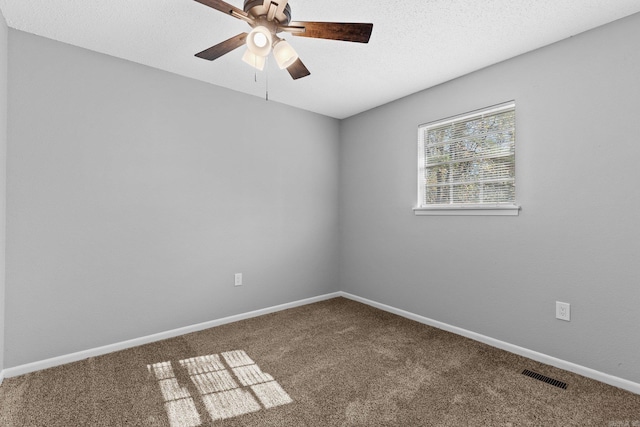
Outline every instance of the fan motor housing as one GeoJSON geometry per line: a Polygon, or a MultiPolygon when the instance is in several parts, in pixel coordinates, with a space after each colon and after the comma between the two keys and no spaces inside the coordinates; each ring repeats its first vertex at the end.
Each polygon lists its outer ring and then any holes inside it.
{"type": "MultiPolygon", "coordinates": [[[[264,6],[264,0],[244,0],[244,11],[250,15],[254,18],[258,18],[266,16],[269,8],[264,6]]],[[[288,25],[291,20],[291,9],[288,3],[283,11],[279,14],[278,14],[273,18],[281,25],[288,25]]],[[[272,3],[277,4],[277,1],[272,3]]]]}

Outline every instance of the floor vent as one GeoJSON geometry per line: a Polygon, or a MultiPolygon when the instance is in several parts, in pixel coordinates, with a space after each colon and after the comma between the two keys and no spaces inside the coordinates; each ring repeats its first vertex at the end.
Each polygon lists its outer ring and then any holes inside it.
{"type": "Polygon", "coordinates": [[[560,388],[565,389],[567,388],[567,384],[558,380],[551,378],[529,370],[525,369],[522,374],[538,380],[554,386],[560,388]]]}

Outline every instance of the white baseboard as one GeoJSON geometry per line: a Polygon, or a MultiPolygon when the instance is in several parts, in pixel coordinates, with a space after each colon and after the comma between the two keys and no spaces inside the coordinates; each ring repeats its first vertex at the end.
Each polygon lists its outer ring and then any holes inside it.
{"type": "Polygon", "coordinates": [[[454,326],[345,292],[340,291],[332,293],[236,315],[134,339],[96,348],[5,369],[0,372],[0,384],[3,379],[17,376],[73,362],[170,338],[230,323],[321,301],[337,297],[343,297],[440,329],[475,340],[506,351],[605,383],[640,395],[640,384],[604,373],[541,353],[454,326]]]}
{"type": "Polygon", "coordinates": [[[586,367],[525,348],[502,341],[441,322],[403,310],[399,309],[354,295],[344,292],[338,292],[339,295],[344,297],[418,322],[481,342],[500,349],[543,363],[593,379],[640,395],[640,384],[586,367]]]}
{"type": "Polygon", "coordinates": [[[130,348],[206,329],[263,315],[313,303],[341,296],[337,292],[319,296],[257,310],[172,330],[150,335],[121,342],[48,359],[8,368],[2,371],[2,375],[9,378],[57,366],[130,348]]]}

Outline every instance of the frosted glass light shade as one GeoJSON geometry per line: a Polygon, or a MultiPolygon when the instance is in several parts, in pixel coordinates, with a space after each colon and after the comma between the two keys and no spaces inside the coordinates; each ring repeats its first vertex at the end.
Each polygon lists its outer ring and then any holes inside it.
{"type": "Polygon", "coordinates": [[[261,71],[264,69],[265,64],[266,60],[264,56],[259,56],[254,54],[251,50],[247,48],[242,58],[243,61],[257,69],[261,71]]]}
{"type": "Polygon", "coordinates": [[[288,67],[294,63],[298,59],[298,55],[288,42],[284,40],[281,40],[276,43],[273,49],[274,55],[280,69],[284,69],[288,67]]]}
{"type": "Polygon", "coordinates": [[[258,56],[265,57],[271,52],[272,40],[272,36],[270,30],[263,26],[256,26],[248,35],[246,44],[249,50],[254,54],[258,56]]]}

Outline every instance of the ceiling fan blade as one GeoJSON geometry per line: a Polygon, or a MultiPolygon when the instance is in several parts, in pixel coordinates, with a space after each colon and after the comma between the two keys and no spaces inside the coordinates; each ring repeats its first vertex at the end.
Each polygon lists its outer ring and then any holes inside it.
{"type": "Polygon", "coordinates": [[[207,49],[195,55],[195,56],[212,61],[224,55],[245,44],[248,33],[241,33],[229,39],[207,49]]]}
{"type": "Polygon", "coordinates": [[[364,43],[368,43],[373,29],[373,24],[369,23],[348,23],[326,22],[309,22],[299,21],[297,22],[292,22],[287,26],[279,27],[284,31],[290,32],[294,36],[327,39],[364,43]],[[303,27],[304,31],[301,30],[303,27]]]}
{"type": "Polygon", "coordinates": [[[295,62],[287,68],[287,70],[293,79],[296,80],[310,75],[309,71],[299,58],[295,62]]]}
{"type": "Polygon", "coordinates": [[[243,10],[233,6],[221,0],[194,0],[200,3],[222,12],[240,19],[246,18],[249,19],[248,14],[243,10]]]}

